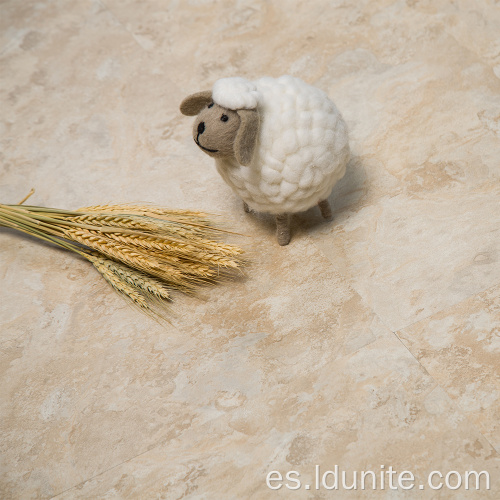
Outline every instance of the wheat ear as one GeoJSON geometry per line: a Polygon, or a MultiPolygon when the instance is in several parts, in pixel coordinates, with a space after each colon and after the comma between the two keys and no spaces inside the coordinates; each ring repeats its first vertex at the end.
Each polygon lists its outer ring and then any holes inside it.
{"type": "Polygon", "coordinates": [[[116,274],[104,263],[104,259],[88,255],[86,257],[94,266],[108,283],[112,285],[115,290],[131,299],[133,303],[144,309],[150,310],[150,308],[144,296],[138,292],[136,288],[120,277],[116,274]]]}
{"type": "Polygon", "coordinates": [[[131,267],[160,278],[168,280],[184,288],[190,288],[186,282],[181,272],[173,267],[162,263],[147,253],[144,253],[135,248],[132,249],[126,246],[112,241],[107,238],[94,234],[88,230],[66,229],[64,233],[67,238],[87,246],[101,253],[114,260],[117,260],[131,267]]]}
{"type": "Polygon", "coordinates": [[[196,274],[202,274],[213,275],[209,271],[210,267],[235,268],[239,267],[239,262],[235,259],[241,252],[237,247],[219,244],[209,245],[211,249],[203,248],[203,244],[198,247],[171,239],[158,237],[144,233],[132,234],[123,233],[118,232],[107,232],[106,237],[117,241],[125,245],[130,245],[148,250],[148,253],[152,252],[157,256],[175,265],[180,265],[185,264],[187,260],[193,269],[197,269],[196,274]],[[211,254],[208,250],[212,250],[211,254]]]}
{"type": "Polygon", "coordinates": [[[170,300],[170,294],[167,288],[160,281],[149,276],[141,272],[112,260],[95,255],[89,255],[88,259],[93,263],[98,261],[101,266],[105,266],[110,271],[122,280],[134,287],[139,289],[150,296],[159,299],[163,299],[170,300]]]}

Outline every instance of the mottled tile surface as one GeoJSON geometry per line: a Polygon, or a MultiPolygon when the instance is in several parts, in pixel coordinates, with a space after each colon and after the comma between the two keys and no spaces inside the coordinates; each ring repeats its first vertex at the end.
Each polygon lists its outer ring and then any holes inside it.
{"type": "Polygon", "coordinates": [[[403,342],[432,376],[448,393],[463,413],[475,424],[494,447],[500,452],[500,287],[499,285],[459,303],[409,327],[398,333],[403,342]]]}
{"type": "Polygon", "coordinates": [[[225,221],[246,236],[233,239],[246,247],[251,261],[247,277],[204,292],[201,299],[176,297],[171,325],[159,325],[123,302],[85,261],[0,228],[0,498],[108,498],[215,499],[256,498],[497,498],[500,494],[499,374],[500,196],[500,8],[495,1],[240,1],[9,1],[0,7],[0,202],[17,203],[34,186],[33,204],[69,208],[112,201],[149,202],[222,214],[225,221]],[[288,247],[278,248],[270,218],[242,213],[241,205],[191,139],[191,122],[177,110],[185,94],[209,88],[219,76],[274,76],[290,73],[324,89],[335,101],[349,125],[352,156],[346,176],[332,192],[335,221],[326,224],[315,209],[293,217],[294,238],[288,247]],[[337,466],[349,472],[387,468],[413,471],[418,485],[412,490],[329,491],[313,487],[315,465],[325,472],[337,466]],[[489,471],[492,489],[476,492],[418,489],[431,471],[489,471]],[[271,491],[265,484],[271,470],[301,472],[302,489],[271,491]]]}

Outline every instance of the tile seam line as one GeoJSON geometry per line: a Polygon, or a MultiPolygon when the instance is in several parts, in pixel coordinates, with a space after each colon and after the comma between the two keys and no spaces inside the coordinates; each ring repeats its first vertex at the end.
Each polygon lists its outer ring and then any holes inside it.
{"type": "Polygon", "coordinates": [[[141,50],[144,54],[148,54],[148,50],[147,52],[139,43],[136,39],[131,31],[126,27],[109,7],[105,4],[103,0],[97,0],[97,2],[102,8],[108,12],[111,17],[121,26],[130,37],[133,41],[141,50]]]}
{"type": "Polygon", "coordinates": [[[471,421],[467,414],[459,407],[454,399],[450,395],[447,389],[441,385],[427,369],[420,362],[403,342],[397,333],[391,330],[391,331],[403,346],[417,362],[429,377],[435,382],[436,386],[443,390],[449,399],[454,409],[468,422],[471,427],[475,429],[480,436],[488,443],[493,451],[498,455],[500,455],[500,450],[497,449],[493,444],[483,433],[475,423],[471,421]]]}
{"type": "MultiPolygon", "coordinates": [[[[366,304],[365,300],[361,294],[357,291],[349,279],[349,284],[355,292],[361,299],[374,316],[378,318],[382,325],[402,344],[404,348],[418,364],[421,368],[434,382],[437,386],[442,388],[438,382],[427,370],[422,364],[402,341],[397,334],[398,330],[394,330],[387,325],[387,324],[379,315],[374,309],[366,304]]],[[[320,249],[310,237],[309,239],[313,244],[327,260],[335,271],[337,272],[336,266],[332,263],[324,253],[321,248],[320,249]]]]}
{"type": "MultiPolygon", "coordinates": [[[[456,306],[465,301],[470,299],[495,287],[500,285],[500,281],[481,288],[481,289],[454,302],[444,307],[410,323],[398,326],[394,328],[388,326],[376,312],[371,307],[370,310],[375,313],[385,326],[393,333],[407,329],[420,322],[428,319],[433,316],[456,306]]],[[[330,264],[335,272],[339,273],[348,283],[351,288],[365,301],[364,297],[359,291],[350,277],[340,270],[337,267],[324,252],[320,246],[315,242],[313,238],[308,237],[309,240],[330,264]]],[[[495,229],[494,231],[500,230],[500,229],[495,229]]]]}
{"type": "MultiPolygon", "coordinates": [[[[398,330],[394,330],[388,326],[382,318],[370,307],[371,311],[380,321],[396,338],[424,371],[434,382],[436,386],[443,390],[450,400],[456,411],[464,417],[467,421],[490,446],[495,453],[500,453],[492,443],[469,418],[456,404],[454,400],[450,396],[447,390],[435,379],[421,363],[404,343],[401,339],[398,334],[402,329],[407,328],[414,324],[424,320],[424,318],[398,330]]],[[[129,458],[102,471],[58,493],[50,498],[53,499],[85,483],[94,479],[119,466],[147,453],[161,445],[159,442],[157,445],[129,458]]],[[[453,304],[443,310],[453,307],[475,295],[483,292],[498,285],[494,284],[481,292],[476,293],[453,304]]],[[[312,238],[308,238],[327,260],[330,264],[335,271],[336,268],[319,247],[315,243],[312,238]]],[[[429,317],[441,311],[439,311],[427,316],[429,317]]],[[[353,288],[353,289],[359,296],[359,292],[353,288]]],[[[360,295],[361,299],[364,300],[362,296],[360,295]]]]}
{"type": "MultiPolygon", "coordinates": [[[[381,322],[396,338],[400,342],[404,348],[418,364],[425,373],[432,379],[435,384],[435,387],[442,389],[449,398],[453,407],[477,432],[490,446],[493,451],[498,455],[500,452],[484,435],[480,430],[456,404],[454,400],[450,396],[448,392],[428,371],[403,342],[396,332],[400,330],[395,331],[388,327],[385,323],[374,310],[370,308],[371,311],[381,322]]],[[[163,443],[157,443],[156,445],[150,448],[104,470],[58,493],[49,499],[52,500],[67,492],[72,490],[83,484],[96,478],[126,463],[130,462],[136,458],[145,454],[159,447],[163,443]]],[[[327,259],[333,267],[333,264],[327,259]]],[[[319,249],[322,254],[323,252],[319,249]]],[[[360,294],[356,291],[358,295],[360,294]]]]}
{"type": "MultiPolygon", "coordinates": [[[[150,58],[152,53],[144,48],[137,40],[134,35],[126,26],[105,3],[104,0],[97,0],[97,3],[115,20],[130,37],[133,41],[136,46],[138,46],[143,56],[150,58]]],[[[169,78],[169,83],[174,85],[176,89],[179,89],[178,85],[169,78]]]]}
{"type": "Polygon", "coordinates": [[[3,57],[6,52],[15,44],[15,40],[12,40],[8,42],[7,43],[1,50],[0,48],[0,57],[3,57]]]}
{"type": "MultiPolygon", "coordinates": [[[[500,451],[493,444],[483,433],[475,423],[471,421],[467,414],[459,407],[454,399],[450,395],[447,389],[440,384],[435,378],[403,342],[398,334],[402,330],[397,330],[395,331],[388,327],[375,311],[372,310],[373,313],[382,323],[396,338],[414,359],[422,369],[434,382],[436,386],[443,390],[449,399],[453,407],[471,426],[490,446],[493,451],[498,455],[500,455],[500,451]]],[[[461,300],[457,303],[463,302],[461,300]]]]}
{"type": "Polygon", "coordinates": [[[489,285],[487,287],[480,290],[454,302],[443,308],[437,311],[431,313],[424,317],[410,323],[391,330],[395,333],[405,330],[421,322],[425,321],[429,319],[433,316],[458,306],[460,304],[474,297],[484,293],[493,288],[500,286],[500,281],[489,285]]]}
{"type": "MultiPolygon", "coordinates": [[[[492,443],[470,419],[464,411],[459,407],[457,405],[448,392],[423,365],[403,342],[398,334],[402,329],[411,327],[411,324],[401,329],[394,330],[388,326],[384,320],[369,306],[370,310],[380,321],[395,337],[402,345],[410,355],[418,364],[425,373],[432,379],[436,386],[443,390],[445,394],[449,397],[452,404],[455,410],[466,419],[469,424],[477,431],[490,446],[494,452],[498,455],[500,452],[492,443]]],[[[499,282],[481,291],[461,300],[450,306],[441,310],[442,311],[455,306],[460,303],[468,299],[500,284],[499,282]]],[[[309,236],[308,238],[328,261],[335,271],[337,271],[336,267],[324,253],[309,236]]],[[[364,302],[364,299],[350,282],[349,284],[364,302]]],[[[412,325],[424,320],[425,318],[414,322],[412,325]]],[[[441,311],[439,311],[427,316],[429,317],[441,311]]]]}
{"type": "Polygon", "coordinates": [[[71,486],[48,498],[51,500],[56,498],[62,495],[67,492],[72,490],[106,473],[147,453],[159,447],[162,443],[160,442],[144,451],[139,453],[138,454],[112,466],[90,477],[83,480],[78,483],[71,486]]]}

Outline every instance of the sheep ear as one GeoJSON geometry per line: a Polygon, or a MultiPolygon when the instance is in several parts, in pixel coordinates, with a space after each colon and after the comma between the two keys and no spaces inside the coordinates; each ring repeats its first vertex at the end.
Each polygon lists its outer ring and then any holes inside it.
{"type": "Polygon", "coordinates": [[[181,113],[187,116],[194,116],[198,114],[204,107],[212,101],[212,91],[203,91],[191,95],[185,98],[180,105],[180,109],[181,113]]]}
{"type": "Polygon", "coordinates": [[[242,109],[237,111],[240,118],[240,125],[235,139],[234,148],[234,153],[237,161],[242,165],[247,165],[251,162],[257,141],[260,123],[259,113],[254,109],[242,109]]]}

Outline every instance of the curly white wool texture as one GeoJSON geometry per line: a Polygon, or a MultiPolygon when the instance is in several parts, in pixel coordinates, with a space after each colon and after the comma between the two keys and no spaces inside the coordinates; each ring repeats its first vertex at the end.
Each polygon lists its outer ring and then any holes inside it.
{"type": "Polygon", "coordinates": [[[347,127],[335,105],[323,91],[291,76],[283,76],[278,78],[264,77],[254,81],[249,81],[242,78],[226,78],[215,82],[212,95],[214,102],[230,109],[258,109],[261,121],[258,141],[251,164],[242,167],[235,159],[216,159],[216,166],[219,173],[234,192],[256,211],[275,214],[305,211],[328,197],[337,181],[344,176],[349,154],[347,127]]]}
{"type": "Polygon", "coordinates": [[[216,103],[226,108],[234,110],[239,109],[256,109],[261,95],[254,83],[246,79],[238,77],[220,79],[215,82],[212,91],[212,97],[216,103]]]}

